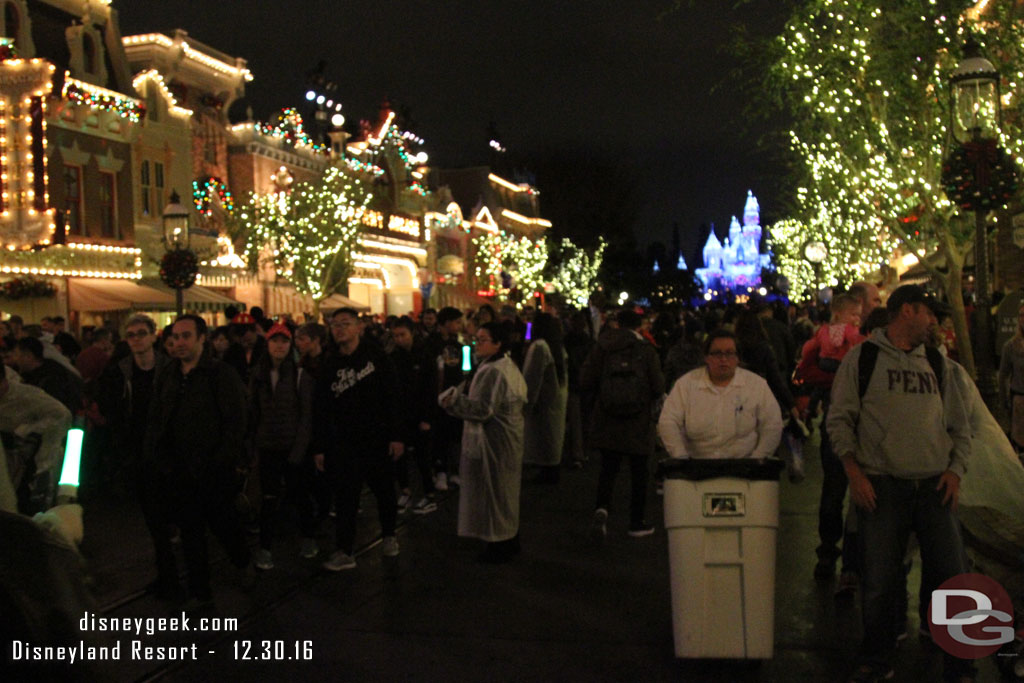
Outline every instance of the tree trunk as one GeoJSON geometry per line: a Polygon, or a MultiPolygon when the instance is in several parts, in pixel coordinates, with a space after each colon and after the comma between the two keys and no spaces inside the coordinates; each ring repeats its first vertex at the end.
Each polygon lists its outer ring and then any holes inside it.
{"type": "Polygon", "coordinates": [[[963,258],[953,243],[952,237],[946,229],[940,232],[940,246],[945,256],[948,269],[948,273],[943,279],[943,284],[952,312],[959,361],[968,371],[972,377],[976,377],[976,369],[963,298],[962,280],[963,274],[963,258]]]}

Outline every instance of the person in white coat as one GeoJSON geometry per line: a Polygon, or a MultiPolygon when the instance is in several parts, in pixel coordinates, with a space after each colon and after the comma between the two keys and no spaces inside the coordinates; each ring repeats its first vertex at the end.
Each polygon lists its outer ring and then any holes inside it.
{"type": "Polygon", "coordinates": [[[480,538],[488,543],[480,561],[491,563],[508,562],[519,552],[519,515],[524,436],[523,408],[527,398],[526,383],[517,367],[504,353],[508,342],[506,328],[498,323],[487,323],[476,331],[476,354],[480,364],[471,379],[467,395],[463,385],[452,387],[439,395],[438,402],[450,415],[464,420],[461,447],[458,536],[480,538]]]}
{"type": "Polygon", "coordinates": [[[533,322],[532,341],[527,351],[522,371],[528,388],[528,402],[525,416],[526,420],[524,460],[526,465],[539,467],[539,471],[534,481],[541,483],[558,483],[566,426],[566,416],[568,397],[567,355],[564,346],[561,325],[558,319],[547,313],[539,313],[533,322]]]}
{"type": "Polygon", "coordinates": [[[739,359],[736,337],[730,332],[718,330],[706,337],[704,350],[706,366],[690,371],[678,380],[666,399],[658,423],[658,433],[670,456],[674,458],[768,458],[774,453],[781,439],[783,425],[780,408],[765,380],[756,374],[738,367],[739,359]]]}

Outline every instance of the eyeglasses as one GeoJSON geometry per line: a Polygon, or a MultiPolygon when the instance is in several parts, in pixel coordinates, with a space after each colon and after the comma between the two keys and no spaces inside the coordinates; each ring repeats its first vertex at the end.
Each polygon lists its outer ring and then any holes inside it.
{"type": "Polygon", "coordinates": [[[143,338],[151,334],[145,330],[140,330],[138,331],[130,332],[126,332],[124,336],[128,339],[143,338]]]}
{"type": "Polygon", "coordinates": [[[733,359],[738,357],[738,353],[734,351],[713,351],[706,354],[710,357],[717,359],[733,359]]]}
{"type": "Polygon", "coordinates": [[[491,339],[486,337],[476,337],[476,342],[480,344],[487,343],[493,343],[491,339]]]}

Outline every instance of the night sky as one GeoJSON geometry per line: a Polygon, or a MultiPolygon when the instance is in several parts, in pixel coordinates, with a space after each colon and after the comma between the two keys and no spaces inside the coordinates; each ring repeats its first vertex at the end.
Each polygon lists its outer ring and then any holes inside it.
{"type": "MultiPolygon", "coordinates": [[[[673,222],[679,222],[688,257],[696,251],[700,223],[714,222],[722,235],[732,214],[741,215],[748,188],[761,200],[763,223],[780,216],[775,151],[756,147],[763,129],[750,129],[742,108],[757,101],[759,93],[739,92],[729,77],[736,64],[728,49],[732,25],[741,23],[760,36],[777,32],[783,20],[778,0],[755,0],[736,10],[728,0],[683,0],[674,12],[675,0],[631,0],[627,2],[533,2],[478,0],[348,2],[341,0],[264,1],[199,3],[182,0],[115,0],[124,35],[182,28],[193,37],[228,54],[245,58],[256,79],[247,86],[247,97],[258,119],[265,119],[281,107],[304,105],[305,75],[320,59],[327,62],[326,76],[336,81],[347,119],[375,119],[380,101],[387,96],[396,108],[408,106],[432,166],[451,167],[486,162],[487,126],[493,120],[507,149],[529,169],[531,157],[556,155],[578,157],[581,164],[614,165],[636,184],[636,222],[633,228],[639,242],[669,241],[673,222]]],[[[559,192],[556,181],[540,185],[542,214],[546,195],[559,192]]]]}

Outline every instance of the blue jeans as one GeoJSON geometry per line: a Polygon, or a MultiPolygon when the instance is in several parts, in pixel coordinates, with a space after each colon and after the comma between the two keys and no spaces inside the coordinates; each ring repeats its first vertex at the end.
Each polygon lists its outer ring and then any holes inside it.
{"type": "MultiPolygon", "coordinates": [[[[869,475],[876,497],[876,508],[873,512],[857,507],[862,572],[861,585],[862,614],[864,635],[859,656],[860,663],[882,668],[891,666],[892,656],[896,646],[897,628],[906,618],[896,613],[901,604],[905,610],[904,558],[910,532],[915,532],[919,540],[923,566],[922,580],[930,585],[922,585],[922,595],[930,596],[932,591],[949,578],[967,571],[960,524],[950,506],[941,504],[944,491],[937,491],[938,476],[917,480],[901,479],[886,475],[869,475]]],[[[945,672],[947,676],[973,674],[973,663],[945,654],[945,672]]]]}

